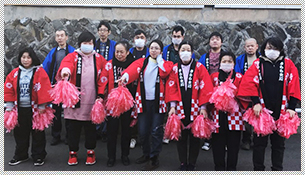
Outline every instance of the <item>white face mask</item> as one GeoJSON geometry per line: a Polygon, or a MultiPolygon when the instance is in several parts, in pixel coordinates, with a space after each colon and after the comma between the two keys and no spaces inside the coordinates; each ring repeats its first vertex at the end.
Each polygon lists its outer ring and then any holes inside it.
{"type": "Polygon", "coordinates": [[[135,39],[135,47],[140,47],[140,48],[144,47],[145,43],[145,40],[143,39],[135,39]]]}
{"type": "Polygon", "coordinates": [[[266,57],[267,57],[271,60],[273,61],[277,59],[279,57],[280,53],[280,51],[276,50],[265,50],[265,53],[266,57]]]}
{"type": "Polygon", "coordinates": [[[227,73],[231,71],[234,67],[234,64],[230,63],[220,63],[220,68],[218,69],[220,69],[227,73]]]}
{"type": "Polygon", "coordinates": [[[172,42],[174,45],[178,45],[182,42],[182,38],[172,38],[172,42]]]}
{"type": "Polygon", "coordinates": [[[81,44],[81,48],[80,48],[82,52],[87,54],[92,52],[93,50],[94,45],[81,44]]]}
{"type": "Polygon", "coordinates": [[[184,51],[179,53],[180,55],[181,60],[185,62],[187,62],[191,60],[191,55],[192,53],[188,51],[184,51]]]}

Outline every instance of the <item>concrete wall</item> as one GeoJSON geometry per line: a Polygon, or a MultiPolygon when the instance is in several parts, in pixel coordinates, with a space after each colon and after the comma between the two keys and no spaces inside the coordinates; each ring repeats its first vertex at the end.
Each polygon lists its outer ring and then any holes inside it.
{"type": "Polygon", "coordinates": [[[99,7],[63,7],[55,6],[51,7],[43,6],[4,6],[4,17],[5,21],[17,19],[20,19],[26,16],[34,20],[37,20],[46,16],[52,20],[60,19],[64,18],[69,19],[80,19],[84,17],[94,20],[99,20],[103,19],[112,20],[120,20],[146,22],[155,22],[159,20],[167,19],[170,21],[183,20],[200,23],[205,22],[219,22],[223,21],[232,22],[253,21],[260,22],[283,21],[301,21],[301,10],[295,9],[229,9],[217,9],[209,7],[191,9],[185,9],[147,8],[123,8],[109,7],[105,8],[99,7]]]}

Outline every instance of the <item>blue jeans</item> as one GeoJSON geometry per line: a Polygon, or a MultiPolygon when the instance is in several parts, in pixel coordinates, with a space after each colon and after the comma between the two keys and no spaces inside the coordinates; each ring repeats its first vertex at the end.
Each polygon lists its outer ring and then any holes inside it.
{"type": "Polygon", "coordinates": [[[146,104],[142,104],[147,106],[146,107],[147,111],[138,115],[138,120],[137,124],[138,126],[139,140],[142,145],[142,147],[143,155],[152,157],[157,156],[158,156],[162,149],[163,130],[163,126],[164,114],[156,113],[155,106],[155,101],[153,100],[146,100],[146,104]]]}

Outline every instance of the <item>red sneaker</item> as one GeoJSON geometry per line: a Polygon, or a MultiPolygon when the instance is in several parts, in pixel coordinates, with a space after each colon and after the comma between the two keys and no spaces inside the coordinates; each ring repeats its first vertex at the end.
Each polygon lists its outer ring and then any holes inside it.
{"type": "Polygon", "coordinates": [[[95,164],[96,160],[95,158],[95,154],[94,150],[88,150],[87,152],[87,156],[86,165],[91,165],[95,164]]]}
{"type": "Polygon", "coordinates": [[[68,165],[77,165],[78,164],[77,157],[77,152],[71,151],[70,150],[69,155],[68,165]]]}

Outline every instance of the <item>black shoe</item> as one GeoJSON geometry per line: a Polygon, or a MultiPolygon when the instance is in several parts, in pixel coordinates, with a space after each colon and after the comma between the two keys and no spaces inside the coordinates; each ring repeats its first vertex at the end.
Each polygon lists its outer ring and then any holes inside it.
{"type": "Polygon", "coordinates": [[[180,171],[187,171],[188,169],[188,165],[185,163],[181,163],[180,167],[179,168],[180,171]]]}
{"type": "Polygon", "coordinates": [[[128,166],[130,164],[130,160],[129,160],[128,156],[122,156],[121,158],[123,165],[128,166]]]}
{"type": "Polygon", "coordinates": [[[8,164],[12,166],[17,165],[28,160],[28,158],[20,160],[18,160],[14,159],[10,160],[8,164]]]}
{"type": "Polygon", "coordinates": [[[115,159],[108,159],[107,164],[108,167],[113,167],[115,163],[115,159]]]}
{"type": "Polygon", "coordinates": [[[149,161],[149,156],[142,155],[140,158],[136,159],[136,164],[141,164],[146,162],[149,161]]]}
{"type": "Polygon", "coordinates": [[[38,159],[34,161],[34,166],[40,166],[44,164],[44,160],[42,159],[38,159]]]}
{"type": "Polygon", "coordinates": [[[195,171],[196,167],[195,165],[189,164],[188,163],[188,168],[187,166],[188,171],[195,171]]]}
{"type": "Polygon", "coordinates": [[[243,143],[241,146],[241,149],[246,150],[250,150],[250,144],[246,142],[247,143],[243,143]]]}
{"type": "Polygon", "coordinates": [[[159,167],[159,160],[157,159],[153,160],[155,159],[151,158],[150,161],[149,161],[140,169],[143,171],[151,171],[159,167]]]}
{"type": "Polygon", "coordinates": [[[58,144],[62,141],[61,140],[57,138],[53,138],[51,142],[52,147],[53,146],[58,144]]]}

